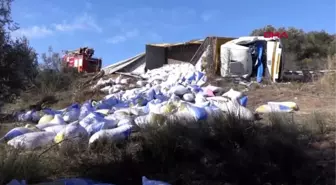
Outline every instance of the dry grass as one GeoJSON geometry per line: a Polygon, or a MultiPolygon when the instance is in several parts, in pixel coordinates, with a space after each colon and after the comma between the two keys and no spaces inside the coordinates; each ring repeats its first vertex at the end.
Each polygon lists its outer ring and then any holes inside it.
{"type": "Polygon", "coordinates": [[[101,100],[105,95],[106,97],[106,94],[102,92],[98,91],[100,90],[98,89],[94,90],[85,90],[79,91],[75,94],[74,95],[72,98],[73,98],[73,102],[77,102],[82,103],[90,99],[95,100],[101,100]]]}
{"type": "Polygon", "coordinates": [[[45,107],[60,109],[64,108],[70,105],[75,102],[82,103],[89,99],[100,99],[105,95],[96,90],[91,91],[81,87],[82,84],[86,81],[91,80],[94,74],[79,74],[74,71],[68,71],[67,73],[53,72],[49,73],[45,71],[39,74],[35,83],[35,86],[25,92],[21,93],[20,98],[15,101],[12,105],[15,110],[20,109],[29,109],[30,106],[38,104],[38,102],[44,102],[42,108],[45,107]],[[49,97],[53,97],[53,101],[49,101],[45,102],[44,99],[49,97]]]}
{"type": "Polygon", "coordinates": [[[80,75],[74,71],[68,71],[67,73],[63,73],[50,70],[46,71],[41,71],[34,81],[34,85],[29,89],[21,93],[19,98],[15,102],[13,105],[16,109],[32,109],[29,107],[35,105],[45,107],[52,107],[52,105],[57,104],[65,105],[70,105],[72,100],[71,98],[73,93],[77,88],[80,79],[80,75]],[[48,102],[43,100],[48,99],[48,102]],[[41,102],[41,104],[38,103],[41,102]]]}
{"type": "MultiPolygon", "coordinates": [[[[318,84],[318,88],[320,88],[327,92],[335,94],[336,86],[336,72],[330,72],[326,74],[318,81],[317,86],[318,84]]],[[[335,70],[336,68],[336,55],[328,57],[328,64],[327,69],[330,70],[335,70]]]]}
{"type": "Polygon", "coordinates": [[[320,88],[326,91],[327,92],[335,94],[336,86],[336,73],[334,72],[330,72],[332,73],[328,73],[323,76],[318,83],[318,88],[320,88]]]}
{"type": "Polygon", "coordinates": [[[68,152],[54,148],[42,154],[43,150],[31,152],[20,152],[4,147],[0,150],[0,184],[3,184],[14,178],[19,179],[25,179],[30,183],[34,183],[62,177],[84,177],[117,184],[141,184],[140,180],[143,175],[153,179],[157,179],[169,182],[173,184],[222,184],[226,183],[237,184],[263,184],[267,183],[276,184],[334,184],[334,175],[326,175],[324,170],[315,166],[319,159],[308,154],[312,140],[320,133],[330,132],[322,126],[325,117],[317,116],[308,124],[316,125],[318,132],[313,131],[309,128],[301,125],[307,125],[307,123],[296,123],[291,116],[287,116],[272,114],[264,122],[245,122],[229,117],[221,117],[215,118],[210,122],[197,122],[186,119],[183,124],[175,121],[168,122],[162,127],[153,126],[142,130],[127,140],[117,143],[106,142],[98,144],[94,147],[85,151],[74,151],[68,152]],[[194,127],[185,126],[190,124],[194,127]]]}
{"type": "Polygon", "coordinates": [[[21,152],[17,150],[1,145],[0,160],[0,173],[1,175],[0,180],[0,184],[4,184],[8,183],[10,179],[26,179],[30,182],[36,182],[47,177],[52,173],[51,168],[49,168],[50,163],[43,157],[38,156],[37,153],[31,152],[21,152]]]}
{"type": "Polygon", "coordinates": [[[73,89],[80,76],[80,74],[73,70],[65,72],[59,72],[51,70],[47,70],[49,71],[41,71],[37,77],[36,76],[35,84],[36,90],[38,90],[40,94],[47,95],[52,95],[56,92],[68,91],[69,90],[73,89]]]}

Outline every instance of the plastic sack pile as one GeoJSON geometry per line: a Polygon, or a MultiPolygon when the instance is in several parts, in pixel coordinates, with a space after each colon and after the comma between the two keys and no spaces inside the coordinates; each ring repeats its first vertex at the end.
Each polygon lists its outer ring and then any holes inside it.
{"type": "Polygon", "coordinates": [[[198,71],[190,64],[180,64],[176,65],[169,65],[150,71],[143,75],[144,80],[140,80],[136,82],[136,87],[128,90],[124,90],[124,86],[129,84],[130,79],[120,76],[115,79],[101,80],[97,83],[100,87],[106,85],[101,90],[109,94],[100,101],[95,101],[89,100],[81,105],[76,103],[62,110],[57,110],[47,109],[40,111],[36,111],[32,110],[18,115],[18,119],[22,121],[30,121],[38,124],[29,124],[24,127],[15,128],[10,131],[0,139],[9,145],[16,148],[33,149],[56,143],[61,147],[70,143],[80,146],[87,146],[98,141],[103,139],[114,140],[122,140],[127,138],[136,130],[154,122],[159,122],[170,118],[174,119],[185,118],[199,120],[205,120],[216,114],[229,113],[242,119],[249,120],[254,120],[254,115],[250,110],[245,107],[247,103],[247,97],[241,93],[232,89],[225,93],[222,88],[209,85],[205,86],[206,81],[206,77],[205,73],[198,71]]]}
{"type": "MultiPolygon", "coordinates": [[[[51,182],[39,183],[39,185],[113,185],[115,184],[105,183],[98,183],[88,179],[74,178],[70,178],[72,179],[62,179],[51,182]]],[[[165,182],[155,180],[151,180],[143,176],[142,179],[142,185],[171,185],[165,182]]],[[[16,180],[13,180],[6,185],[27,185],[26,181],[24,180],[20,181],[16,180]]]]}

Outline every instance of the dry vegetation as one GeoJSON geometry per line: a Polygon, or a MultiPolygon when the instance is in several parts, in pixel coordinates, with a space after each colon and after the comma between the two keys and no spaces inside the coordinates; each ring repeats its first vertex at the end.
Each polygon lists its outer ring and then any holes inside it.
{"type": "Polygon", "coordinates": [[[39,74],[38,78],[39,80],[35,82],[33,86],[21,93],[20,97],[11,103],[9,103],[4,106],[4,110],[10,111],[16,111],[19,109],[28,109],[32,106],[38,105],[40,108],[49,107],[61,109],[70,105],[75,102],[82,103],[89,99],[93,99],[97,100],[102,98],[103,94],[96,90],[91,90],[88,88],[83,88],[82,85],[86,82],[91,80],[94,74],[79,74],[75,71],[71,70],[71,71],[65,73],[61,73],[50,71],[45,71],[39,74]]]}
{"type": "Polygon", "coordinates": [[[194,124],[192,128],[183,126],[179,123],[169,122],[166,126],[146,128],[127,140],[120,143],[99,143],[95,147],[85,151],[72,151],[59,150],[55,147],[31,152],[21,152],[1,145],[0,156],[0,184],[4,184],[13,178],[20,179],[26,179],[30,184],[62,177],[84,177],[117,184],[141,184],[140,180],[143,175],[151,178],[164,180],[173,184],[263,184],[267,183],[274,184],[334,184],[334,138],[325,138],[326,134],[334,132],[334,127],[330,127],[323,116],[314,113],[310,119],[298,123],[289,116],[278,114],[272,114],[262,122],[244,122],[231,118],[218,117],[211,122],[196,122],[188,121],[188,124],[194,124]],[[322,150],[319,142],[324,142],[324,149],[322,150]],[[322,159],[320,155],[325,155],[322,159]]]}
{"type": "MultiPolygon", "coordinates": [[[[213,120],[205,122],[197,122],[189,121],[185,124],[181,125],[181,122],[170,122],[165,126],[147,128],[120,143],[101,142],[96,146],[85,151],[73,150],[59,150],[56,146],[31,152],[15,150],[1,144],[0,155],[0,184],[4,184],[14,178],[19,179],[25,179],[30,183],[36,183],[64,177],[83,177],[105,182],[120,184],[140,184],[141,176],[145,175],[150,178],[166,181],[172,184],[287,184],[335,184],[335,128],[334,103],[335,73],[329,73],[317,81],[306,83],[276,84],[266,86],[258,85],[248,92],[249,98],[249,106],[252,110],[257,106],[268,101],[296,101],[300,107],[298,114],[272,114],[264,116],[262,120],[254,122],[245,122],[231,118],[219,117],[213,120]],[[196,125],[191,128],[183,125],[196,125]],[[304,111],[309,114],[301,115],[304,111]]],[[[62,108],[75,101],[80,102],[90,99],[99,99],[104,95],[93,91],[78,91],[79,84],[92,79],[92,77],[78,78],[67,84],[71,87],[57,92],[57,89],[41,91],[43,95],[49,95],[49,92],[55,90],[59,101],[52,106],[62,108]]],[[[2,134],[15,125],[7,126],[2,125],[0,133],[2,134]]],[[[26,104],[32,103],[32,99],[26,99],[26,104]]],[[[56,78],[57,82],[61,82],[56,78]]]]}
{"type": "MultiPolygon", "coordinates": [[[[335,184],[335,87],[336,73],[329,73],[318,80],[307,83],[300,83],[264,85],[254,84],[248,93],[249,99],[248,107],[252,109],[269,101],[296,101],[300,107],[298,114],[270,114],[260,121],[248,122],[237,120],[230,117],[220,117],[205,122],[181,121],[169,122],[164,126],[147,128],[120,143],[99,143],[94,147],[84,151],[78,150],[60,150],[55,146],[28,152],[13,149],[4,144],[0,144],[0,184],[5,184],[13,179],[25,179],[29,183],[36,183],[64,177],[83,177],[105,182],[111,182],[119,185],[128,184],[140,184],[141,176],[166,181],[172,184],[226,184],[287,184],[316,185],[335,184]],[[188,128],[184,125],[195,125],[188,128]]],[[[6,27],[12,24],[9,0],[0,0],[0,20],[4,23],[0,28],[0,108],[2,108],[0,115],[0,137],[11,128],[24,124],[14,122],[4,123],[3,116],[7,119],[10,112],[18,109],[41,108],[46,107],[63,108],[75,102],[81,103],[89,99],[101,99],[103,94],[83,88],[83,82],[98,80],[89,76],[84,76],[71,72],[42,71],[38,68],[37,53],[31,48],[27,39],[10,40],[6,27]]],[[[284,41],[285,60],[287,69],[325,69],[322,64],[328,64],[327,69],[335,69],[335,57],[326,58],[335,53],[335,36],[324,32],[307,32],[293,28],[279,28],[278,31],[286,31],[290,37],[284,41]]],[[[266,31],[277,31],[271,26],[253,31],[252,35],[262,35],[266,31]]],[[[225,82],[214,84],[224,87],[228,90],[232,86],[225,82]]]]}

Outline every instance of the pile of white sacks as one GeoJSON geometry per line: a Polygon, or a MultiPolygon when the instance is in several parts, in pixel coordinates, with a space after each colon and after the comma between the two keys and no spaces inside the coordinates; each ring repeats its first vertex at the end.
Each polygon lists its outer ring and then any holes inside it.
{"type": "MultiPolygon", "coordinates": [[[[51,182],[47,182],[39,183],[39,185],[114,185],[116,184],[105,183],[101,183],[93,181],[94,180],[79,178],[64,178],[66,179],[61,179],[55,180],[51,182]]],[[[161,181],[148,179],[147,177],[143,176],[142,179],[142,185],[169,185],[171,184],[161,181]]],[[[7,184],[8,185],[27,185],[26,181],[24,180],[19,181],[19,180],[14,179],[7,184]]]]}
{"type": "Polygon", "coordinates": [[[209,85],[205,87],[206,77],[204,73],[196,70],[191,64],[176,64],[174,65],[169,65],[150,71],[143,75],[144,80],[140,80],[136,83],[136,87],[129,90],[125,90],[125,85],[129,85],[130,80],[121,76],[116,79],[101,80],[96,84],[100,86],[106,84],[110,84],[100,90],[108,92],[106,97],[99,101],[93,101],[89,100],[81,105],[76,103],[62,110],[54,110],[48,109],[41,111],[31,111],[18,115],[19,120],[37,122],[37,124],[29,124],[24,127],[15,128],[9,131],[1,140],[16,148],[33,149],[57,143],[62,147],[67,143],[78,144],[77,146],[87,146],[102,139],[115,140],[121,140],[129,137],[132,132],[154,122],[163,121],[171,118],[178,119],[184,117],[191,119],[200,120],[208,119],[216,113],[230,113],[242,119],[250,120],[254,120],[254,115],[251,111],[244,107],[248,98],[241,93],[232,89],[224,93],[222,88],[209,85]]]}

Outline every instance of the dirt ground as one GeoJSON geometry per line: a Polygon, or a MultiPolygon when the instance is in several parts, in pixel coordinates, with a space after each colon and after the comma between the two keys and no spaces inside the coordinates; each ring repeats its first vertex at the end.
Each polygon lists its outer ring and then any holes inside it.
{"type": "MultiPolygon", "coordinates": [[[[291,101],[297,103],[300,110],[296,113],[303,114],[309,114],[313,111],[319,111],[332,113],[336,113],[336,96],[331,94],[325,94],[321,88],[318,93],[317,91],[313,92],[297,89],[291,84],[279,84],[275,86],[271,85],[263,86],[247,92],[246,93],[248,96],[248,108],[253,110],[259,106],[264,104],[270,101],[275,101],[279,102],[284,101],[291,101]]],[[[314,84],[306,84],[307,88],[314,87],[314,84]]]]}
{"type": "Polygon", "coordinates": [[[305,84],[298,89],[297,84],[286,83],[288,84],[280,84],[261,87],[245,92],[248,96],[248,108],[254,111],[257,107],[270,101],[291,101],[297,103],[299,110],[293,113],[294,120],[299,120],[303,119],[307,121],[303,123],[309,123],[313,112],[317,112],[324,117],[326,126],[329,130],[324,133],[320,133],[319,137],[315,141],[311,141],[310,151],[306,152],[319,159],[317,165],[325,174],[331,178],[335,178],[335,154],[336,134],[335,130],[336,116],[336,97],[334,92],[328,93],[322,89],[316,88],[315,84],[305,84]]]}

